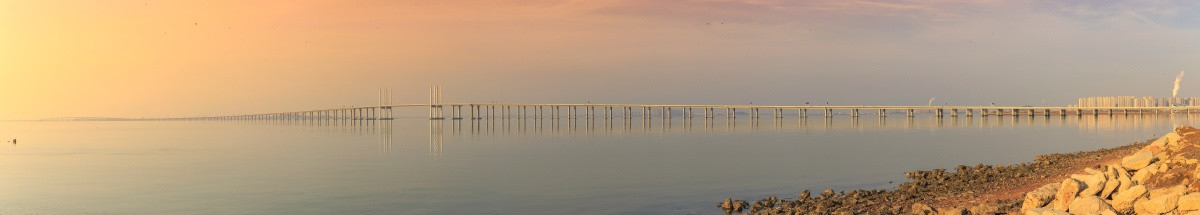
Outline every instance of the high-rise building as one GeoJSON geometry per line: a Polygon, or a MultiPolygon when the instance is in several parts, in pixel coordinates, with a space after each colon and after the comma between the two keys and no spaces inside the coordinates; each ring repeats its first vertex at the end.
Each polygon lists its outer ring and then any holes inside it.
{"type": "Polygon", "coordinates": [[[1112,96],[1110,97],[1089,97],[1077,99],[1076,107],[1162,107],[1185,106],[1194,106],[1200,103],[1200,98],[1194,97],[1178,98],[1161,98],[1146,96],[1146,97],[1124,96],[1112,96]]]}

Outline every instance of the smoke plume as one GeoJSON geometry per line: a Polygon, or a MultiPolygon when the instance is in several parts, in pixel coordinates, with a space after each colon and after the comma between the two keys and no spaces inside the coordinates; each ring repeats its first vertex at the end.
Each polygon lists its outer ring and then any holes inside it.
{"type": "Polygon", "coordinates": [[[1172,92],[1172,97],[1176,97],[1180,87],[1180,84],[1184,75],[1184,71],[1180,71],[1182,72],[1177,76],[1175,80],[1174,85],[1172,92]]]}

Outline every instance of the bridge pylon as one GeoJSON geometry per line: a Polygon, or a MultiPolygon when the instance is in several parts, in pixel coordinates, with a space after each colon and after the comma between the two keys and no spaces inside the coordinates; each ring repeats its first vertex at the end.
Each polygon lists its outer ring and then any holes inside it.
{"type": "Polygon", "coordinates": [[[444,116],[442,101],[441,90],[440,86],[431,86],[429,94],[429,116],[428,116],[430,120],[441,120],[445,119],[444,116]]]}

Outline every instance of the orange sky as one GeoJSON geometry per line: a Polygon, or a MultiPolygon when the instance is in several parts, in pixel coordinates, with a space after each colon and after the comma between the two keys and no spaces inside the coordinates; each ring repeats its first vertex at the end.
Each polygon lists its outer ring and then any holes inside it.
{"type": "MultiPolygon", "coordinates": [[[[393,89],[399,102],[423,102],[426,86],[443,85],[449,101],[725,103],[767,103],[788,104],[825,101],[847,104],[923,104],[929,97],[960,98],[954,102],[979,104],[996,100],[1012,102],[1038,101],[1022,95],[1054,90],[1051,100],[1069,101],[1092,92],[1051,85],[1062,80],[1032,81],[1042,89],[1013,91],[1009,85],[981,81],[1014,82],[1031,75],[1062,79],[1093,73],[1105,76],[1070,85],[1074,88],[1103,88],[1127,81],[1170,82],[1174,74],[1195,65],[1197,27],[1182,25],[1191,19],[1165,5],[1119,5],[1126,13],[1106,13],[1104,5],[1045,5],[1022,1],[917,2],[873,1],[531,1],[232,1],[0,1],[0,118],[1,119],[96,116],[121,117],[156,117],[267,112],[374,103],[377,88],[393,89]],[[910,92],[908,96],[879,96],[879,92],[910,92]],[[1151,71],[1153,75],[1119,76],[1151,71]],[[1135,53],[1139,56],[1117,56],[1113,53],[1135,53]]],[[[1168,89],[1129,87],[1102,93],[1127,95],[1160,94],[1168,89]]]]}

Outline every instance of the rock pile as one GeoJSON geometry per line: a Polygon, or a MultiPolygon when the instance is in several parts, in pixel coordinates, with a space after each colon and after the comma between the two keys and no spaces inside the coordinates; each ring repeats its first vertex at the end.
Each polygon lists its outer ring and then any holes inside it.
{"type": "Polygon", "coordinates": [[[1200,154],[1200,146],[1196,140],[1200,130],[1187,126],[1183,126],[1151,143],[1131,155],[1125,157],[1117,164],[1103,165],[1085,170],[1083,174],[1073,174],[1062,182],[1047,184],[1025,194],[1021,208],[1021,213],[1033,215],[1050,214],[1200,214],[1200,179],[1200,170],[1197,165],[1200,154]]]}
{"type": "MultiPolygon", "coordinates": [[[[1185,144],[1195,130],[1189,127],[1182,127],[1174,133],[1153,142],[1138,143],[1112,148],[1064,154],[1059,153],[1040,155],[1032,162],[1009,165],[962,165],[951,170],[941,169],[909,172],[905,174],[909,181],[900,183],[895,190],[852,190],[837,192],[831,190],[815,193],[806,190],[793,197],[768,197],[754,202],[729,198],[715,205],[727,213],[774,214],[1010,214],[1016,213],[1053,214],[1069,211],[1118,214],[1128,212],[1120,209],[1135,208],[1142,196],[1148,201],[1170,193],[1165,184],[1189,184],[1177,189],[1200,193],[1200,186],[1191,186],[1191,182],[1200,183],[1200,177],[1191,176],[1196,163],[1182,158],[1200,158],[1200,147],[1185,144]],[[1065,177],[1088,167],[1093,167],[1082,174],[1065,177]],[[1118,160],[1127,160],[1121,164],[1101,165],[1118,160]],[[1119,198],[1133,199],[1129,201],[1113,201],[1119,198]],[[1173,146],[1177,149],[1170,152],[1168,146],[1173,146]],[[1186,145],[1195,149],[1188,151],[1186,145]],[[1187,183],[1181,181],[1187,177],[1187,183]],[[1053,181],[1058,182],[1041,185],[1053,181]]],[[[1176,199],[1164,198],[1163,202],[1175,202],[1174,211],[1194,211],[1185,202],[1200,202],[1200,195],[1194,196],[1179,194],[1176,199]]]]}

